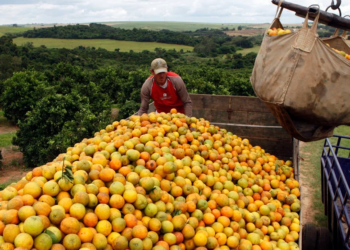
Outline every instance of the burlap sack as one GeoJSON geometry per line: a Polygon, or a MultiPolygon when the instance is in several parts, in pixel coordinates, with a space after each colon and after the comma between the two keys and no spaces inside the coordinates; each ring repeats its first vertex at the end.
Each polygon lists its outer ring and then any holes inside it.
{"type": "MultiPolygon", "coordinates": [[[[308,14],[302,28],[298,31],[288,34],[273,36],[265,34],[260,50],[256,59],[251,79],[252,85],[257,96],[263,100],[280,123],[293,137],[303,141],[313,141],[332,136],[334,127],[342,124],[350,126],[350,61],[331,49],[332,45],[337,49],[345,50],[350,55],[350,48],[340,36],[333,37],[324,42],[317,35],[318,14],[311,28],[308,27],[308,14]]],[[[270,27],[282,28],[279,18],[282,12],[279,5],[274,20],[270,27]]]]}

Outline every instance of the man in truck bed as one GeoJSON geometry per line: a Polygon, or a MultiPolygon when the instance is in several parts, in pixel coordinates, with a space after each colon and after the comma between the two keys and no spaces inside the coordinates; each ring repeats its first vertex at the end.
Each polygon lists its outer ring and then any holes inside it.
{"type": "Polygon", "coordinates": [[[180,113],[182,113],[190,117],[192,116],[192,102],[186,88],[185,84],[180,76],[173,72],[168,72],[168,68],[167,64],[165,60],[161,58],[157,58],[152,61],[151,66],[151,70],[152,74],[144,83],[141,89],[141,106],[138,112],[139,117],[140,116],[148,111],[149,101],[152,97],[157,112],[160,113],[162,112],[169,113],[171,109],[175,108],[180,113]]]}

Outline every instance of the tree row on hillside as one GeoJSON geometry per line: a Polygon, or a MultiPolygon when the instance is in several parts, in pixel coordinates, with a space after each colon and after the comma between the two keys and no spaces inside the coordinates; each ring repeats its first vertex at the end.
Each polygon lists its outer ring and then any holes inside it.
{"type": "Polygon", "coordinates": [[[175,44],[180,44],[192,46],[195,44],[195,39],[187,35],[167,30],[155,31],[143,29],[137,29],[135,28],[131,30],[111,27],[111,26],[100,24],[92,23],[89,25],[78,25],[56,26],[48,28],[44,28],[29,30],[22,33],[23,36],[29,38],[51,38],[74,39],[109,39],[130,41],[149,42],[157,42],[175,44]]]}
{"type": "MultiPolygon", "coordinates": [[[[166,58],[169,63],[170,67],[185,65],[190,65],[190,67],[200,67],[201,61],[205,61],[205,65],[211,65],[217,68],[228,69],[252,68],[256,54],[252,54],[243,57],[239,52],[235,53],[237,47],[223,44],[218,50],[215,46],[210,47],[211,39],[203,39],[203,43],[195,49],[197,55],[204,57],[210,56],[210,59],[204,60],[192,55],[187,55],[182,51],[170,50],[166,50],[158,48],[153,51],[144,51],[140,53],[129,52],[109,51],[105,49],[86,48],[81,46],[71,50],[63,48],[61,49],[49,49],[45,47],[35,47],[29,43],[22,46],[17,46],[9,36],[4,36],[0,38],[0,83],[12,76],[13,72],[29,69],[40,71],[52,70],[59,62],[68,63],[86,69],[96,69],[111,66],[116,69],[135,70],[139,68],[149,68],[149,64],[154,58],[161,57],[166,58]],[[214,58],[219,54],[223,54],[222,59],[214,58]]],[[[0,87],[0,96],[2,90],[0,87]]]]}
{"type": "Polygon", "coordinates": [[[167,30],[155,31],[135,28],[131,30],[127,29],[115,28],[107,25],[91,23],[90,25],[72,25],[35,29],[26,31],[20,34],[13,34],[13,36],[23,36],[29,38],[50,38],[73,39],[109,39],[129,41],[148,42],[158,42],[172,44],[181,44],[191,46],[202,46],[203,39],[211,39],[215,45],[216,53],[221,53],[221,51],[226,49],[220,46],[230,47],[237,46],[235,47],[250,48],[257,44],[259,46],[262,40],[262,36],[255,37],[229,36],[222,30],[216,29],[201,29],[194,31],[175,32],[167,30]]]}

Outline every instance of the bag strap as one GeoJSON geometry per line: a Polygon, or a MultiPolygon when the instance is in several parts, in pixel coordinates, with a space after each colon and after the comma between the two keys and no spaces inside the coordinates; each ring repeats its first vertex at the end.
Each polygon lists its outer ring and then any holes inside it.
{"type": "MultiPolygon", "coordinates": [[[[342,35],[339,35],[339,33],[340,29],[338,28],[337,28],[334,33],[331,37],[332,39],[332,37],[336,37],[340,36],[346,39],[346,37],[347,31],[345,30],[344,29],[342,35]]],[[[344,15],[344,19],[346,17],[350,17],[350,15],[346,15],[345,17],[344,15]]]]}
{"type": "Polygon", "coordinates": [[[331,37],[335,37],[339,36],[339,28],[337,28],[334,33],[331,37]]]}
{"type": "Polygon", "coordinates": [[[301,50],[307,52],[311,52],[312,49],[315,43],[316,37],[318,37],[317,32],[317,27],[320,14],[320,9],[319,5],[311,5],[309,8],[305,18],[305,20],[301,29],[300,30],[293,47],[301,50]],[[308,23],[309,11],[312,6],[317,6],[318,8],[318,12],[316,17],[315,18],[311,28],[309,30],[308,23]]]}
{"type": "MultiPolygon", "coordinates": [[[[345,30],[343,30],[343,32],[341,36],[346,39],[347,31],[345,30]]],[[[349,17],[350,17],[350,15],[346,15],[342,18],[349,17]]]]}
{"type": "Polygon", "coordinates": [[[275,19],[277,18],[278,20],[280,18],[283,10],[283,6],[282,8],[281,6],[284,0],[280,0],[276,10],[275,19]]]}
{"type": "Polygon", "coordinates": [[[334,33],[331,37],[331,38],[341,36],[342,37],[346,39],[346,37],[347,31],[345,30],[342,31],[344,32],[340,35],[339,34],[340,29],[338,28],[337,28],[334,33]]]}

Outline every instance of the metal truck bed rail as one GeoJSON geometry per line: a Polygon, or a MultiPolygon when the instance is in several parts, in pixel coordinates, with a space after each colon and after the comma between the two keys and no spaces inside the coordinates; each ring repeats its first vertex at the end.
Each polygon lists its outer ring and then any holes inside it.
{"type": "Polygon", "coordinates": [[[346,136],[335,135],[331,138],[327,138],[325,141],[321,157],[322,193],[322,201],[324,205],[325,213],[328,217],[328,227],[333,236],[333,241],[335,245],[335,249],[350,249],[349,243],[350,231],[350,191],[349,187],[350,179],[350,137],[346,136]],[[332,144],[332,141],[336,141],[337,142],[332,144]]]}

